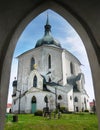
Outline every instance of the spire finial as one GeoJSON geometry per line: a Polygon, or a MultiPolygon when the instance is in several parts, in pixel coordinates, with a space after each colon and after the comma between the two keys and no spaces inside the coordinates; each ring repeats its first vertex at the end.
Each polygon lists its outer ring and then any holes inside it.
{"type": "Polygon", "coordinates": [[[46,25],[49,25],[49,20],[48,11],[47,13],[47,18],[46,25]]]}
{"type": "Polygon", "coordinates": [[[44,26],[45,28],[45,35],[50,34],[51,30],[51,25],[49,23],[49,18],[48,13],[47,11],[47,16],[46,25],[44,26]]]}

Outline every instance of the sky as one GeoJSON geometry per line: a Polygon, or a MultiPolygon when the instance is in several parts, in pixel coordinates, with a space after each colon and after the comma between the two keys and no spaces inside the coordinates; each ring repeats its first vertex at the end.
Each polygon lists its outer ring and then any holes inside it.
{"type": "Polygon", "coordinates": [[[9,89],[8,102],[11,103],[12,101],[12,97],[11,97],[13,89],[12,84],[14,77],[17,77],[17,73],[18,61],[17,56],[21,54],[26,51],[34,48],[37,41],[38,40],[42,38],[44,34],[44,25],[46,24],[47,14],[48,13],[49,18],[49,22],[51,26],[51,30],[52,36],[60,42],[61,46],[70,52],[76,57],[78,58],[81,63],[82,64],[81,69],[85,76],[85,88],[90,98],[90,102],[91,101],[93,100],[95,96],[94,95],[94,91],[92,79],[90,67],[88,60],[87,54],[83,43],[81,39],[77,33],[71,25],[60,15],[53,11],[49,9],[40,14],[29,23],[24,30],[18,40],[17,43],[14,53],[12,61],[11,74],[10,78],[9,89]]]}

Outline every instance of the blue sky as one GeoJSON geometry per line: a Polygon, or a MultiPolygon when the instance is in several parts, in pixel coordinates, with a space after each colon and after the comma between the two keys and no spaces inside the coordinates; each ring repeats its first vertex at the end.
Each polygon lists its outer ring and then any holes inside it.
{"type": "Polygon", "coordinates": [[[37,41],[38,40],[43,37],[44,33],[44,26],[46,23],[47,16],[47,12],[48,12],[49,18],[49,22],[52,27],[51,30],[51,32],[54,38],[58,40],[63,48],[65,48],[79,59],[82,64],[81,69],[85,76],[85,89],[86,89],[88,94],[90,98],[90,101],[92,101],[94,97],[94,92],[93,85],[92,81],[91,72],[88,60],[84,45],[83,45],[82,41],[79,36],[73,28],[65,19],[55,12],[54,12],[51,10],[46,10],[46,11],[42,13],[39,15],[29,23],[19,38],[16,46],[12,62],[11,77],[10,76],[9,93],[8,102],[11,102],[12,87],[12,83],[14,79],[14,77],[17,77],[17,66],[18,62],[16,57],[24,52],[33,48],[34,48],[35,45],[37,41]]]}

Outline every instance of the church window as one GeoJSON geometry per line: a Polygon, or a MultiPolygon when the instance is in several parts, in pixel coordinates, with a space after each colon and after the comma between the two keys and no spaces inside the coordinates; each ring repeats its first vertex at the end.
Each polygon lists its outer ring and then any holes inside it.
{"type": "Polygon", "coordinates": [[[62,96],[60,94],[58,97],[58,100],[62,100],[62,96]]]}
{"type": "Polygon", "coordinates": [[[72,96],[70,96],[70,100],[72,100],[72,96]]]}
{"type": "Polygon", "coordinates": [[[32,98],[32,102],[31,100],[32,103],[36,103],[36,97],[34,95],[32,98]]]}
{"type": "Polygon", "coordinates": [[[78,98],[76,96],[74,99],[74,102],[78,102],[78,98]]]}
{"type": "Polygon", "coordinates": [[[70,64],[70,68],[71,74],[74,74],[73,65],[72,61],[70,64]]]}
{"type": "Polygon", "coordinates": [[[33,81],[33,87],[37,87],[37,76],[35,74],[33,81]]]}
{"type": "Polygon", "coordinates": [[[84,98],[84,103],[86,103],[86,98],[84,98]]]}
{"type": "Polygon", "coordinates": [[[14,106],[16,104],[16,100],[14,100],[14,106]]]}
{"type": "Polygon", "coordinates": [[[31,69],[31,72],[34,68],[35,60],[32,56],[31,61],[30,71],[31,69]]]}
{"type": "Polygon", "coordinates": [[[51,55],[49,55],[48,58],[48,67],[50,70],[51,66],[51,55]]]}
{"type": "Polygon", "coordinates": [[[49,82],[51,82],[51,78],[49,76],[49,82]]]}

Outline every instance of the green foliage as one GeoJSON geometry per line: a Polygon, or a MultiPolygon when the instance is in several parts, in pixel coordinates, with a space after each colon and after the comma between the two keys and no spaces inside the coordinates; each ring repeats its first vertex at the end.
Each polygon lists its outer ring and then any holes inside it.
{"type": "Polygon", "coordinates": [[[52,112],[57,114],[58,112],[58,110],[57,109],[52,112]]]}
{"type": "Polygon", "coordinates": [[[68,112],[67,108],[63,107],[60,107],[60,111],[61,113],[65,113],[68,112]]]}
{"type": "Polygon", "coordinates": [[[92,114],[86,113],[84,111],[84,115],[78,114],[79,113],[71,114],[62,114],[60,119],[54,118],[52,115],[51,119],[46,118],[42,116],[35,116],[32,114],[19,114],[18,117],[18,122],[12,122],[13,117],[14,116],[9,114],[7,118],[5,128],[4,130],[97,130],[98,128],[98,123],[96,114],[92,114]]]}
{"type": "Polygon", "coordinates": [[[38,110],[33,114],[36,116],[42,116],[43,115],[43,111],[39,110],[38,110]]]}

